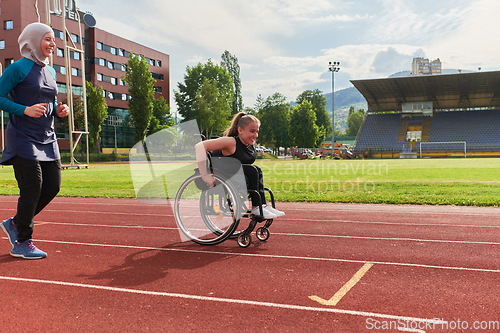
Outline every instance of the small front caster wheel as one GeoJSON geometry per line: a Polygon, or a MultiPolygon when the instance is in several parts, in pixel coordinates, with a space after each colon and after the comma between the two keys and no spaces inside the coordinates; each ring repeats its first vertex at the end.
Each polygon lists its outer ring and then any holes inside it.
{"type": "Polygon", "coordinates": [[[261,241],[265,241],[269,238],[270,234],[268,229],[264,227],[259,227],[256,231],[256,237],[261,241]]]}
{"type": "Polygon", "coordinates": [[[245,234],[243,233],[239,235],[237,239],[237,242],[239,246],[244,248],[248,247],[251,243],[251,237],[249,234],[245,234]]]}

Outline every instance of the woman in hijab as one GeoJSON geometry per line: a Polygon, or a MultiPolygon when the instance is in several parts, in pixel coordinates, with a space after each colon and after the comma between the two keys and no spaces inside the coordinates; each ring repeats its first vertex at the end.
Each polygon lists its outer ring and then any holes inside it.
{"type": "Polygon", "coordinates": [[[57,102],[56,71],[49,65],[49,58],[56,47],[54,33],[50,27],[41,23],[32,23],[25,27],[18,40],[22,58],[7,67],[0,79],[0,108],[9,113],[9,121],[6,131],[6,144],[1,157],[0,164],[12,165],[20,192],[16,215],[4,221],[0,225],[13,247],[10,254],[15,257],[30,259],[46,258],[47,254],[36,247],[32,240],[34,218],[59,192],[61,180],[61,166],[59,149],[54,128],[54,117],[66,117],[69,113],[69,107],[57,102]]]}

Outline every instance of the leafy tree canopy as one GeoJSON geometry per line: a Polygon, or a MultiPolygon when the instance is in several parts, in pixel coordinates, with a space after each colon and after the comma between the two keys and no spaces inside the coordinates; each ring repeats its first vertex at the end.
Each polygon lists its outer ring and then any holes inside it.
{"type": "Polygon", "coordinates": [[[257,100],[258,108],[257,116],[261,122],[261,125],[259,131],[259,142],[267,146],[272,146],[276,148],[281,147],[289,147],[291,143],[289,132],[290,116],[290,106],[285,97],[279,93],[275,93],[264,101],[260,95],[257,100]]]}
{"type": "Polygon", "coordinates": [[[305,91],[297,97],[296,103],[299,104],[306,100],[310,102],[314,111],[316,115],[316,124],[318,128],[322,128],[323,135],[318,139],[321,143],[323,141],[326,134],[331,134],[332,126],[331,119],[326,110],[327,102],[326,98],[323,94],[318,88],[314,90],[307,90],[305,91]]]}
{"type": "Polygon", "coordinates": [[[101,125],[107,117],[107,105],[104,96],[103,87],[95,87],[91,82],[87,81],[86,82],[87,113],[88,118],[88,122],[90,126],[89,130],[89,134],[95,150],[98,154],[100,151],[100,145],[99,134],[101,131],[101,125]]]}
{"type": "Polygon", "coordinates": [[[231,115],[231,109],[227,95],[219,90],[215,82],[211,83],[207,78],[203,78],[202,84],[195,98],[193,105],[193,110],[197,115],[197,119],[200,132],[209,138],[213,135],[222,135],[223,131],[229,126],[231,115]]]}
{"type": "Polygon", "coordinates": [[[151,118],[150,124],[148,128],[147,136],[148,136],[161,130],[174,125],[174,120],[170,113],[170,108],[163,97],[158,98],[160,99],[153,99],[153,114],[151,118]]]}
{"type": "Polygon", "coordinates": [[[237,56],[232,55],[226,49],[221,57],[221,66],[230,74],[233,81],[233,87],[234,91],[232,104],[231,106],[232,112],[232,116],[243,110],[243,104],[241,92],[240,65],[239,67],[237,56]]]}
{"type": "Polygon", "coordinates": [[[307,100],[304,100],[298,105],[292,108],[290,119],[290,132],[293,133],[293,140],[296,146],[301,147],[314,147],[317,145],[319,137],[323,134],[320,129],[316,124],[316,115],[312,103],[307,100]]]}
{"type": "Polygon", "coordinates": [[[128,102],[130,118],[131,123],[134,125],[135,140],[143,142],[147,133],[153,113],[154,88],[154,84],[156,81],[152,76],[149,70],[149,66],[145,58],[131,53],[127,64],[126,73],[123,79],[128,85],[130,98],[128,102]]]}
{"type": "Polygon", "coordinates": [[[178,82],[178,91],[174,91],[175,100],[178,107],[178,111],[184,121],[195,119],[198,120],[198,111],[193,108],[193,104],[194,104],[200,89],[205,79],[212,85],[218,89],[218,95],[225,99],[229,105],[232,105],[233,97],[234,93],[233,88],[233,81],[226,69],[215,64],[209,59],[206,64],[199,64],[193,67],[187,66],[186,73],[184,76],[184,82],[178,82]]]}
{"type": "Polygon", "coordinates": [[[348,128],[346,131],[346,135],[349,136],[356,136],[360,128],[363,121],[363,116],[364,118],[365,113],[363,109],[361,109],[356,112],[349,114],[347,118],[348,128]]]}

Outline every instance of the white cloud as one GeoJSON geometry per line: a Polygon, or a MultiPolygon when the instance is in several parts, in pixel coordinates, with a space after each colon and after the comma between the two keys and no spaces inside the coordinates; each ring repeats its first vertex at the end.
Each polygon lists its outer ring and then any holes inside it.
{"type": "Polygon", "coordinates": [[[171,87],[176,90],[177,82],[182,81],[186,65],[193,66],[210,58],[216,63],[225,49],[237,56],[240,63],[244,103],[251,106],[258,94],[269,96],[278,91],[292,100],[304,90],[313,87],[327,91],[331,88],[328,61],[341,61],[341,71],[335,75],[335,89],[351,87],[350,79],[381,78],[402,70],[410,70],[412,57],[419,55],[433,59],[440,58],[444,68],[483,69],[497,69],[500,47],[496,41],[500,35],[500,20],[496,17],[500,9],[500,2],[493,0],[428,0],[412,1],[390,0],[256,0],[252,1],[234,0],[135,1],[127,0],[80,0],[79,4],[83,10],[93,11],[100,28],[166,53],[170,55],[171,87]]]}
{"type": "Polygon", "coordinates": [[[498,18],[498,12],[500,12],[500,2],[489,0],[481,0],[472,3],[464,12],[465,14],[462,23],[452,34],[445,36],[441,40],[437,40],[433,43],[429,47],[433,54],[440,57],[444,67],[449,68],[457,68],[475,70],[480,66],[484,70],[499,70],[498,56],[500,53],[500,46],[497,41],[500,37],[500,21],[498,18]]]}

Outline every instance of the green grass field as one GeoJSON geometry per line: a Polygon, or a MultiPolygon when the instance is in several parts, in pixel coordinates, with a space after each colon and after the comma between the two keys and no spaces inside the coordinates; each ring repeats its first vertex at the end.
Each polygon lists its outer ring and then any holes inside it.
{"type": "MultiPolygon", "coordinates": [[[[259,160],[255,163],[263,169],[266,186],[273,190],[276,200],[283,201],[366,203],[450,205],[489,206],[500,206],[500,158],[449,158],[447,159],[395,159],[337,160],[259,160]]],[[[97,164],[90,164],[89,170],[72,168],[63,170],[61,196],[92,197],[110,197],[131,198],[135,196],[129,164],[97,164]]],[[[12,167],[0,168],[0,195],[17,195],[18,191],[12,167]]]]}

